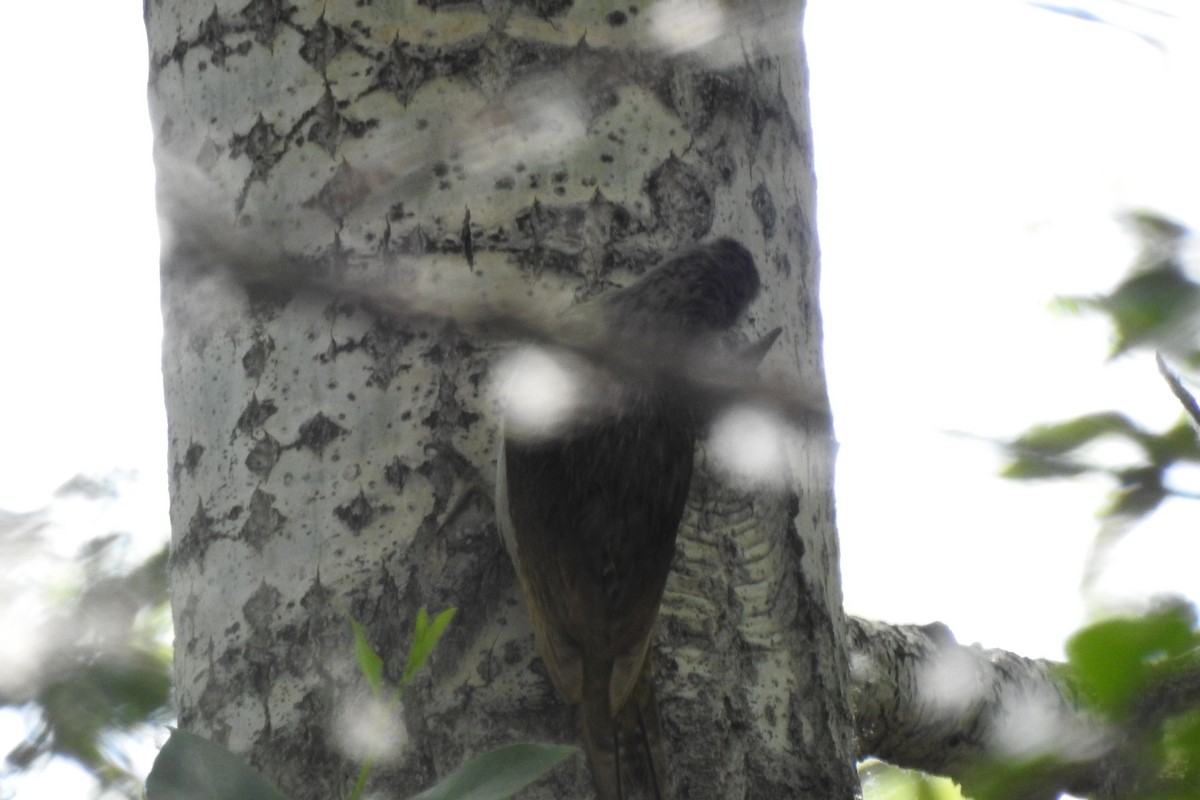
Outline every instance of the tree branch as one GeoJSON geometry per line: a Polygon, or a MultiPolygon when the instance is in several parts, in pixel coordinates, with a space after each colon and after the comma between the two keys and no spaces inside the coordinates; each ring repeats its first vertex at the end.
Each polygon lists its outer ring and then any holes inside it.
{"type": "Polygon", "coordinates": [[[1000,793],[992,784],[989,796],[1052,800],[1062,792],[1106,800],[1149,796],[1162,779],[1152,772],[1149,750],[1167,717],[1200,704],[1200,665],[1192,657],[1168,680],[1147,689],[1119,728],[1087,708],[1061,665],[975,645],[961,646],[944,624],[898,625],[848,618],[852,691],[860,758],[876,757],[894,764],[952,778],[971,789],[989,769],[994,776],[997,764],[1007,765],[1006,778],[1014,784],[1000,793]],[[1019,780],[1014,780],[1014,765],[1020,766],[1019,780]]]}

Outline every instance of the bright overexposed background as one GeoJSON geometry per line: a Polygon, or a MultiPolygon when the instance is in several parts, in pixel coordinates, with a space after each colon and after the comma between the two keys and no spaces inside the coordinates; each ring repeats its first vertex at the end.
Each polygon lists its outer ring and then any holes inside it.
{"type": "Polygon", "coordinates": [[[1048,309],[1055,295],[1093,295],[1116,286],[1132,264],[1134,242],[1116,220],[1121,211],[1149,208],[1195,226],[1200,220],[1200,121],[1192,100],[1200,89],[1200,15],[1194,3],[1075,3],[1118,24],[1089,22],[1013,0],[924,0],[918,3],[812,1],[806,23],[817,173],[827,365],[839,442],[837,497],[846,600],[849,611],[899,622],[946,621],[960,638],[1035,656],[1059,657],[1064,638],[1092,612],[1169,590],[1199,595],[1195,502],[1170,501],[1114,552],[1093,591],[1085,598],[1079,584],[1108,484],[1093,480],[1014,485],[993,477],[1001,464],[994,449],[954,431],[985,437],[1013,436],[1036,422],[1056,421],[1103,409],[1123,411],[1157,431],[1169,427],[1181,413],[1148,354],[1106,362],[1110,339],[1104,319],[1057,316],[1048,309]]]}
{"type": "MultiPolygon", "coordinates": [[[[1102,320],[1058,317],[1047,309],[1053,296],[1098,294],[1116,284],[1131,261],[1134,245],[1115,221],[1120,210],[1148,207],[1191,225],[1200,223],[1200,128],[1193,108],[1200,85],[1200,13],[1186,0],[1139,6],[1114,0],[1079,5],[1118,24],[1102,24],[1041,10],[1019,0],[811,0],[806,22],[818,179],[826,358],[840,447],[837,486],[846,601],[851,612],[898,622],[944,621],[964,640],[1050,658],[1094,608],[1171,590],[1197,595],[1194,508],[1170,502],[1120,547],[1091,595],[1081,594],[1080,579],[1106,485],[1084,481],[1029,486],[1002,482],[996,452],[979,438],[1012,435],[1033,423],[1114,408],[1161,429],[1180,413],[1146,357],[1106,363],[1108,336],[1102,320]]],[[[160,330],[149,127],[145,106],[146,55],[139,3],[17,3],[4,14],[10,41],[0,52],[9,112],[0,139],[10,157],[5,184],[5,265],[0,282],[0,354],[6,375],[0,396],[6,430],[0,450],[0,508],[21,512],[46,506],[55,488],[78,473],[128,475],[104,525],[130,531],[149,550],[167,534],[165,432],[159,365],[160,330]]],[[[83,796],[87,784],[71,767],[62,766],[0,789],[4,797],[83,796]]],[[[20,715],[0,713],[0,755],[25,734],[20,715]]],[[[80,544],[63,525],[64,553],[80,544]]]]}

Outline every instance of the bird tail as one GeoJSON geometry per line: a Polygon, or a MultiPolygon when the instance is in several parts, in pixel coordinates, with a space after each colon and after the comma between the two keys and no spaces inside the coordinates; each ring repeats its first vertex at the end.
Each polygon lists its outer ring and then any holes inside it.
{"type": "Polygon", "coordinates": [[[666,800],[666,765],[661,726],[649,663],[646,658],[633,690],[619,709],[613,714],[608,682],[604,676],[598,676],[593,686],[590,675],[585,674],[581,705],[584,746],[600,800],[666,800]]]}

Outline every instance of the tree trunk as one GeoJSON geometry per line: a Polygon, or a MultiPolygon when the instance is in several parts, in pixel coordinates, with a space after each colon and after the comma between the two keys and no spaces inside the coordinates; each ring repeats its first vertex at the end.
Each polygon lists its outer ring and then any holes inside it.
{"type": "MultiPolygon", "coordinates": [[[[427,0],[287,5],[285,0],[240,0],[202,7],[182,0],[147,0],[150,90],[165,237],[163,266],[164,364],[170,438],[172,541],[171,579],[180,724],[241,754],[295,800],[346,796],[365,753],[353,734],[368,690],[358,668],[348,615],[361,623],[395,685],[418,609],[460,609],[427,669],[406,692],[392,745],[373,773],[371,788],[399,798],[417,792],[475,753],[515,740],[579,741],[578,712],[558,699],[534,647],[530,624],[494,522],[495,364],[513,345],[504,319],[539,320],[635,277],[678,248],[724,235],[740,240],[755,256],[765,287],[740,332],[746,341],[783,326],[762,371],[791,377],[817,407],[824,405],[813,179],[799,8],[790,5],[660,2],[645,6],[547,0],[456,3],[427,0]]],[[[853,797],[856,787],[832,496],[832,449],[829,431],[819,426],[792,437],[786,474],[739,481],[718,460],[719,447],[702,444],[652,652],[667,752],[669,797],[853,797]]],[[[525,796],[588,797],[595,791],[581,756],[560,767],[525,796]]]]}

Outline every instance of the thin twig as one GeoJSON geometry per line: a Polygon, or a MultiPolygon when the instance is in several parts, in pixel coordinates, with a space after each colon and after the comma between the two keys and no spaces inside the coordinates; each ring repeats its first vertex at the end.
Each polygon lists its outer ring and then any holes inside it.
{"type": "Polygon", "coordinates": [[[1160,353],[1156,353],[1156,360],[1159,371],[1167,382],[1172,392],[1181,403],[1195,425],[1200,426],[1200,405],[1193,394],[1186,389],[1178,377],[1167,365],[1160,353]]]}

